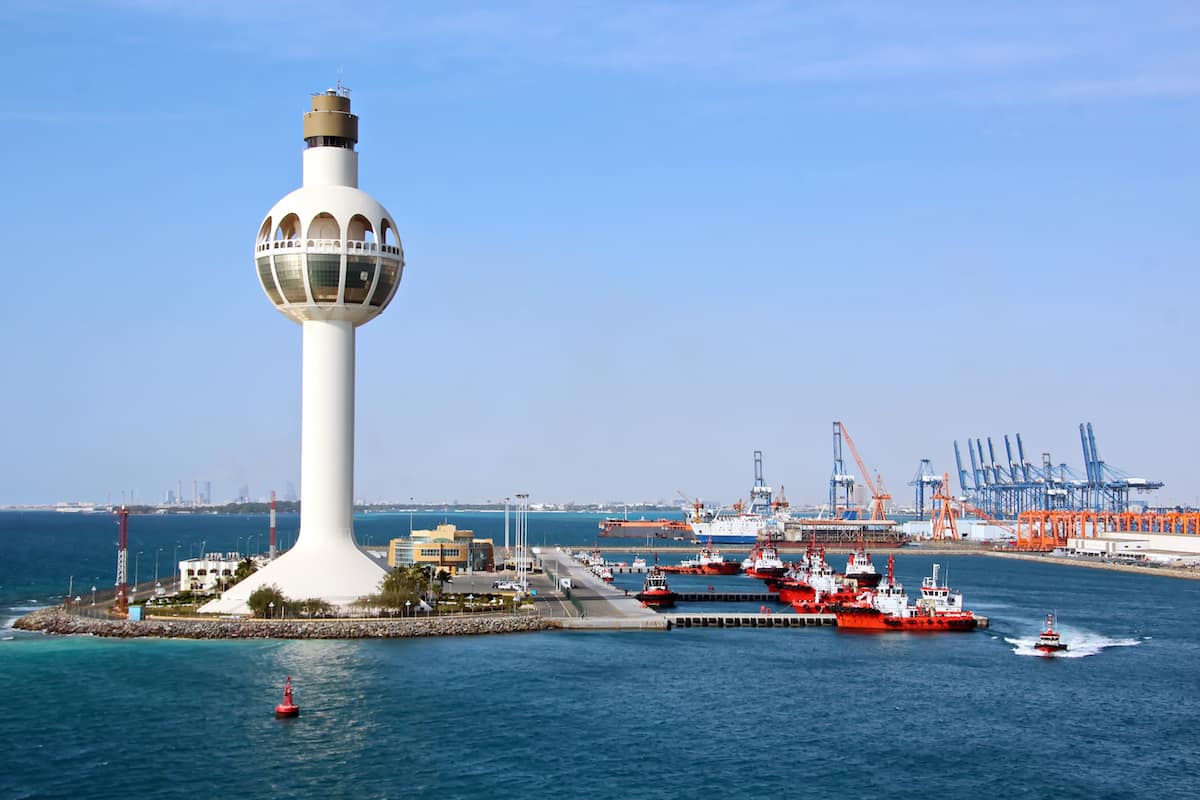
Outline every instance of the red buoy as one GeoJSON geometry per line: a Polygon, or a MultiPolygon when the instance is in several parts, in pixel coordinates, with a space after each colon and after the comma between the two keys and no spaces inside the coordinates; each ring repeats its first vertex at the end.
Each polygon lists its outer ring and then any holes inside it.
{"type": "Polygon", "coordinates": [[[288,676],[283,691],[283,700],[275,709],[275,714],[276,718],[284,718],[297,717],[300,712],[300,707],[293,702],[293,690],[290,676],[288,676]]]}

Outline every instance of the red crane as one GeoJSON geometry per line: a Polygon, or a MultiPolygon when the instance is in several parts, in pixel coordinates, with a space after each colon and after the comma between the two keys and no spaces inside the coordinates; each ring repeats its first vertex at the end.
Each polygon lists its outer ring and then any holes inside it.
{"type": "Polygon", "coordinates": [[[870,474],[861,457],[844,423],[838,421],[843,436],[861,473],[871,495],[870,521],[884,521],[886,504],[892,497],[883,486],[882,478],[877,475],[878,486],[870,479],[870,474]]]}

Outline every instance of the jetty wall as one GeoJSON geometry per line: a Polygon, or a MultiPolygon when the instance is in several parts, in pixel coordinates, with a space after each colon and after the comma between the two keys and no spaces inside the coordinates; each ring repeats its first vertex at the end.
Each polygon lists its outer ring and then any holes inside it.
{"type": "Polygon", "coordinates": [[[531,632],[550,629],[551,625],[537,615],[446,616],[442,617],[397,619],[241,620],[153,619],[138,621],[96,618],[71,614],[60,606],[33,612],[15,621],[13,627],[21,630],[120,638],[259,639],[360,639],[474,635],[531,632]]]}

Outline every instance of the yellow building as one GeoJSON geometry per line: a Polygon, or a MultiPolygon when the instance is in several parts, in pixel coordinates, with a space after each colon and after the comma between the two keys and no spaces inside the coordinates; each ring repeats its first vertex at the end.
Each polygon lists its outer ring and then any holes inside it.
{"type": "Polygon", "coordinates": [[[409,538],[397,538],[389,541],[388,562],[390,567],[415,564],[431,564],[452,574],[468,569],[477,570],[490,570],[494,568],[493,544],[491,539],[476,539],[472,530],[459,530],[454,524],[443,524],[432,530],[414,530],[409,538]]]}

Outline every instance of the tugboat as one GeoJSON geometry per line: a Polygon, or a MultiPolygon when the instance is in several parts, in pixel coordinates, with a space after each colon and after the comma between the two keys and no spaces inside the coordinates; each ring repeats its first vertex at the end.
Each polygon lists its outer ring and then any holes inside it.
{"type": "Polygon", "coordinates": [[[937,583],[939,565],[934,564],[933,575],[923,580],[920,598],[915,606],[910,606],[902,585],[894,580],[894,558],[889,556],[887,574],[876,590],[863,592],[854,602],[841,604],[834,609],[838,629],[853,630],[930,632],[969,631],[977,628],[978,622],[972,611],[963,610],[961,594],[937,583]]]}
{"type": "Polygon", "coordinates": [[[749,577],[769,580],[781,578],[788,569],[779,556],[776,547],[768,541],[755,547],[747,558],[741,564],[743,570],[749,577]]]}
{"type": "Polygon", "coordinates": [[[653,608],[674,607],[677,594],[669,588],[665,575],[657,565],[647,574],[644,583],[643,590],[634,596],[646,606],[653,608]]]}
{"type": "Polygon", "coordinates": [[[709,542],[708,546],[701,548],[697,556],[682,561],[677,565],[666,566],[661,569],[665,572],[679,574],[716,575],[735,575],[741,572],[742,566],[738,561],[725,559],[717,548],[709,542]]]}
{"type": "Polygon", "coordinates": [[[283,691],[283,698],[281,703],[275,707],[275,718],[290,718],[299,716],[300,711],[300,707],[293,702],[293,696],[292,679],[288,675],[286,681],[283,691]]]}
{"type": "Polygon", "coordinates": [[[1053,614],[1047,614],[1044,628],[1034,646],[1038,650],[1048,654],[1060,651],[1064,651],[1068,649],[1068,645],[1061,642],[1060,635],[1054,628],[1055,619],[1053,614]]]}
{"type": "Polygon", "coordinates": [[[882,576],[874,567],[869,555],[865,550],[861,542],[858,547],[849,555],[844,576],[848,579],[854,579],[860,589],[874,588],[879,585],[882,576]]]}

